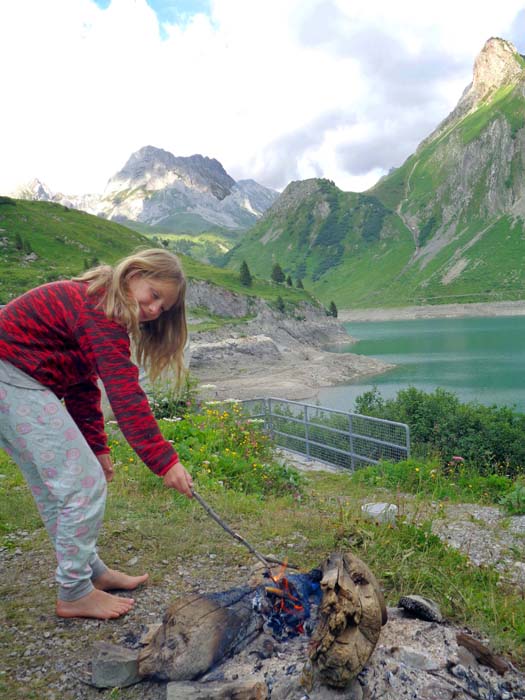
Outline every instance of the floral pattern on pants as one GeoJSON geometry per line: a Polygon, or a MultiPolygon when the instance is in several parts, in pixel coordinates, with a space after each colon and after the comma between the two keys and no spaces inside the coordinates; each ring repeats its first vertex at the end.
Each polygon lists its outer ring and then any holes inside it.
{"type": "Polygon", "coordinates": [[[56,579],[59,584],[59,598],[68,601],[84,596],[93,589],[92,579],[96,578],[107,569],[97,555],[96,544],[104,513],[107,487],[105,477],[100,464],[68,412],[54,394],[35,382],[35,388],[23,388],[0,381],[0,444],[20,467],[32,493],[44,524],[55,548],[57,560],[56,579]]]}

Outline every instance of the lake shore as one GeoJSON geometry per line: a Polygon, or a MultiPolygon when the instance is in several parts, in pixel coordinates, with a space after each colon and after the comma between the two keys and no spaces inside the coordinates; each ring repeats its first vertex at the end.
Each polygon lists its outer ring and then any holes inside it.
{"type": "MultiPolygon", "coordinates": [[[[252,342],[249,352],[226,352],[224,342],[219,348],[215,343],[200,365],[192,369],[200,384],[213,385],[201,392],[202,398],[222,400],[228,398],[244,399],[273,396],[296,400],[315,401],[321,389],[349,383],[360,377],[378,375],[394,367],[377,359],[350,353],[327,352],[319,347],[313,347],[304,342],[305,338],[283,336],[278,333],[278,323],[271,328],[267,325],[264,329],[257,327],[256,331],[264,330],[276,338],[276,344],[266,335],[263,342],[252,342]]],[[[390,308],[356,309],[339,311],[338,322],[407,320],[440,318],[525,316],[525,301],[515,301],[390,308]]],[[[343,334],[337,337],[337,342],[352,344],[353,338],[343,334]]],[[[240,344],[238,339],[226,341],[235,343],[240,344]]],[[[245,338],[242,342],[249,342],[251,338],[245,338]]],[[[306,323],[305,328],[311,327],[306,323]]]]}
{"type": "Polygon", "coordinates": [[[317,351],[310,348],[306,360],[303,353],[288,351],[285,357],[269,361],[262,358],[251,357],[249,363],[232,362],[222,367],[203,367],[193,371],[200,384],[199,393],[204,400],[246,399],[274,397],[296,400],[314,401],[320,389],[345,384],[360,377],[374,376],[394,367],[377,359],[350,353],[339,354],[330,352],[317,351]]]}
{"type": "Polygon", "coordinates": [[[517,301],[487,302],[454,304],[384,308],[350,309],[339,310],[338,320],[342,322],[381,321],[445,318],[476,317],[519,316],[525,315],[525,300],[517,301]]]}

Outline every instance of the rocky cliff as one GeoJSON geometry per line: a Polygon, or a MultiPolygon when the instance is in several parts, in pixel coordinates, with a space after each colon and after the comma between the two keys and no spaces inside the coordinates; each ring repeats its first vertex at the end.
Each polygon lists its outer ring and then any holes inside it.
{"type": "Polygon", "coordinates": [[[381,372],[390,367],[379,361],[350,353],[340,353],[327,350],[350,345],[353,341],[342,324],[327,315],[323,307],[302,303],[284,313],[275,310],[263,300],[234,293],[206,282],[192,280],[189,285],[187,299],[190,327],[190,343],[187,359],[191,372],[202,382],[213,383],[215,398],[250,398],[270,395],[290,399],[309,398],[315,395],[317,388],[343,383],[359,375],[381,372]],[[199,331],[203,309],[224,319],[224,324],[213,331],[199,331]],[[192,318],[192,311],[199,310],[198,318],[192,318]],[[245,323],[237,323],[242,317],[247,319],[245,323]]]}
{"type": "Polygon", "coordinates": [[[525,217],[525,181],[523,177],[525,142],[523,107],[525,103],[525,61],[509,41],[493,38],[487,41],[475,62],[473,79],[454,110],[420,146],[414,156],[403,199],[398,206],[398,212],[415,235],[416,250],[412,261],[426,265],[449,243],[468,228],[472,222],[478,222],[475,229],[461,250],[456,250],[454,264],[443,277],[443,283],[448,284],[461,272],[459,260],[483,235],[497,218],[505,215],[525,217]],[[424,192],[417,181],[427,176],[434,186],[424,192]]]}

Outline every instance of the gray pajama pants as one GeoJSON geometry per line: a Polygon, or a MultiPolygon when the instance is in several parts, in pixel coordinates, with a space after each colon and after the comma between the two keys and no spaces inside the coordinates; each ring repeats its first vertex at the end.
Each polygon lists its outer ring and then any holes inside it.
{"type": "Polygon", "coordinates": [[[98,578],[107,568],[97,555],[96,544],[104,513],[107,487],[105,477],[100,464],[70,415],[54,394],[30,377],[5,361],[0,360],[0,445],[20,467],[32,493],[44,524],[55,548],[57,560],[56,579],[59,585],[59,599],[66,601],[73,601],[89,593],[93,588],[92,580],[98,578]]]}

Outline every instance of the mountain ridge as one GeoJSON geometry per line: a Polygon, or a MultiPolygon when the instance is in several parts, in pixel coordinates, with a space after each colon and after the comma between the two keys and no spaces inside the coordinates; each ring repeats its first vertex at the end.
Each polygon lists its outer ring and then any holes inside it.
{"type": "Polygon", "coordinates": [[[255,223],[278,196],[277,192],[263,186],[251,179],[236,181],[229,175],[218,160],[197,154],[187,157],[176,156],[165,150],[151,146],[145,146],[132,154],[121,169],[110,178],[102,194],[68,195],[51,191],[46,185],[36,178],[16,189],[11,196],[24,199],[54,202],[124,224],[131,222],[164,228],[168,231],[188,233],[205,231],[219,227],[232,231],[243,231],[255,223]]]}
{"type": "Polygon", "coordinates": [[[293,198],[288,187],[260,220],[227,255],[226,264],[235,267],[244,258],[256,274],[269,276],[272,264],[278,260],[285,273],[303,279],[306,287],[326,303],[333,298],[341,309],[466,301],[525,298],[525,277],[520,263],[525,254],[525,155],[525,60],[508,41],[491,37],[475,61],[473,81],[464,92],[457,106],[400,166],[364,193],[344,193],[326,180],[309,181],[301,190],[296,184],[293,198]],[[290,221],[289,210],[295,201],[295,221],[290,221]],[[324,240],[324,251],[318,244],[324,240]]]}

